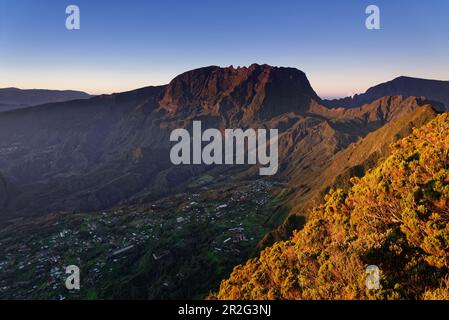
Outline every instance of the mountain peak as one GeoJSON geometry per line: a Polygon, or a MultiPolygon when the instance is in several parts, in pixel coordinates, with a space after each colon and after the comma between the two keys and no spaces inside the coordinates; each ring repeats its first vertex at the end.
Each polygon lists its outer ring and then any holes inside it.
{"type": "Polygon", "coordinates": [[[321,100],[312,88],[304,72],[294,68],[275,67],[265,64],[253,64],[248,67],[236,67],[232,66],[224,68],[216,66],[211,66],[189,71],[174,78],[167,87],[163,98],[160,103],[161,107],[172,113],[195,114],[223,114],[227,117],[235,119],[239,121],[256,117],[266,119],[287,112],[304,112],[311,100],[321,100]]]}

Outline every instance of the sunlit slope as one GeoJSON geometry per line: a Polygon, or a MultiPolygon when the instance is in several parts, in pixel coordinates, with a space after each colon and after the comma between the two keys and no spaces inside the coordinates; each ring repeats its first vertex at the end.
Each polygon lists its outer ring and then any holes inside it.
{"type": "Polygon", "coordinates": [[[210,297],[222,299],[424,299],[449,298],[449,283],[448,278],[449,254],[449,116],[446,112],[395,144],[388,158],[362,178],[355,178],[353,187],[346,193],[341,190],[332,191],[327,195],[325,204],[314,209],[303,230],[297,232],[290,240],[277,243],[263,251],[259,257],[235,268],[229,279],[223,281],[219,291],[210,297]],[[373,264],[380,268],[380,290],[368,290],[365,285],[366,267],[373,264]]]}
{"type": "Polygon", "coordinates": [[[406,114],[392,120],[380,128],[372,132],[335,154],[331,159],[326,162],[320,160],[316,162],[316,166],[320,166],[318,170],[314,170],[313,175],[300,169],[292,175],[289,185],[289,191],[286,202],[290,215],[279,228],[268,234],[262,242],[260,246],[267,246],[273,244],[273,242],[287,239],[292,235],[292,231],[302,226],[304,219],[308,214],[310,209],[323,203],[324,195],[332,188],[340,188],[346,191],[350,186],[350,177],[362,177],[366,171],[374,167],[379,160],[388,156],[391,144],[412,133],[413,128],[420,127],[436,117],[438,113],[433,106],[427,104],[416,108],[406,114]]]}
{"type": "MultiPolygon", "coordinates": [[[[438,114],[430,105],[425,105],[397,119],[386,124],[378,130],[370,133],[365,137],[352,144],[335,155],[330,163],[323,172],[316,176],[311,185],[313,187],[311,191],[303,196],[294,197],[292,202],[295,212],[303,212],[312,205],[318,205],[323,196],[323,192],[330,187],[342,187],[344,190],[352,176],[363,176],[366,170],[372,168],[377,162],[381,158],[389,154],[391,144],[400,139],[410,134],[414,128],[419,127],[433,119],[438,114]]],[[[292,181],[292,185],[301,185],[301,177],[294,177],[297,179],[292,181]]]]}

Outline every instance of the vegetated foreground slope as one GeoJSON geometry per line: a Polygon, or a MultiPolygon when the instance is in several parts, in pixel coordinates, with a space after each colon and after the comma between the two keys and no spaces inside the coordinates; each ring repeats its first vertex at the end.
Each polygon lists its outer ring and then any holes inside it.
{"type": "Polygon", "coordinates": [[[325,204],[314,209],[303,230],[296,232],[290,240],[277,243],[263,251],[259,257],[235,268],[229,279],[223,281],[219,291],[209,298],[228,299],[443,299],[449,299],[448,269],[449,265],[449,135],[449,115],[444,113],[393,146],[391,155],[377,167],[369,172],[362,178],[353,178],[354,186],[346,193],[340,189],[328,193],[325,204]],[[380,290],[368,290],[365,285],[366,267],[374,264],[380,268],[380,290]]]}
{"type": "MultiPolygon", "coordinates": [[[[287,190],[283,192],[286,196],[286,204],[290,214],[286,220],[275,230],[266,235],[259,247],[266,247],[277,241],[285,240],[292,236],[294,230],[302,227],[304,219],[312,208],[323,203],[325,194],[332,188],[340,188],[346,191],[350,186],[350,178],[355,177],[362,177],[366,171],[374,167],[380,159],[386,158],[390,151],[390,144],[412,133],[413,128],[420,127],[434,118],[438,113],[433,106],[427,104],[419,107],[400,117],[393,120],[382,127],[353,143],[333,156],[329,161],[317,161],[314,168],[314,174],[307,174],[305,168],[297,167],[291,176],[287,190]]],[[[398,109],[408,110],[403,104],[398,104],[398,109]]],[[[395,97],[397,101],[401,101],[401,97],[395,97]]],[[[410,101],[410,98],[404,101],[410,101]]]]}

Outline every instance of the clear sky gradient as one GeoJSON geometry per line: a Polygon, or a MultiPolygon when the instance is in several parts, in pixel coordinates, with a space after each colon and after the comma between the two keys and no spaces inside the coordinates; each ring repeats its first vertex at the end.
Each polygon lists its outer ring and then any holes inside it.
{"type": "Polygon", "coordinates": [[[78,89],[94,94],[118,92],[150,85],[166,84],[176,75],[188,70],[208,65],[243,66],[255,63],[295,67],[305,72],[318,94],[323,97],[339,97],[365,91],[370,86],[404,75],[434,79],[449,80],[449,0],[396,0],[392,1],[324,0],[305,1],[297,0],[207,0],[114,1],[98,0],[0,0],[0,87],[64,89],[78,89]],[[65,28],[65,7],[70,4],[79,5],[81,13],[81,30],[69,31],[65,28]],[[366,30],[365,25],[365,8],[370,4],[379,5],[381,12],[381,30],[366,30]]]}

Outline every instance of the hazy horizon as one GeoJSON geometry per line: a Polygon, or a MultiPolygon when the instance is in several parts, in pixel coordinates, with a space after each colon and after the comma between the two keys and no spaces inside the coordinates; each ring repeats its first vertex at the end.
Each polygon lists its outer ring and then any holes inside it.
{"type": "Polygon", "coordinates": [[[65,27],[65,9],[69,2],[0,0],[0,72],[3,76],[0,80],[0,87],[9,87],[83,91],[94,95],[128,91],[141,87],[166,84],[177,75],[186,71],[210,65],[230,66],[246,66],[256,63],[293,67],[305,72],[318,95],[324,98],[338,98],[365,92],[371,86],[388,81],[402,75],[419,78],[443,80],[449,79],[449,43],[446,39],[449,23],[444,13],[449,12],[449,2],[436,0],[430,2],[410,1],[375,1],[381,11],[381,30],[367,30],[364,25],[366,17],[365,9],[372,1],[342,2],[338,3],[324,0],[309,3],[290,1],[279,3],[260,1],[213,3],[198,1],[187,3],[175,0],[150,2],[136,1],[131,5],[120,0],[106,3],[81,0],[74,2],[81,10],[81,29],[68,31],[65,27]],[[433,19],[422,19],[429,15],[433,19]]]}
{"type": "MultiPolygon", "coordinates": [[[[152,86],[161,86],[168,85],[172,79],[165,83],[147,85],[126,89],[121,91],[99,92],[92,92],[79,89],[75,88],[67,88],[53,87],[55,88],[31,87],[27,88],[14,86],[10,86],[0,87],[0,91],[2,89],[14,88],[24,90],[47,90],[70,91],[81,91],[93,96],[97,95],[108,94],[120,93],[124,92],[131,91],[142,88],[152,86]]],[[[378,83],[374,83],[368,87],[359,92],[354,92],[353,94],[343,95],[330,95],[332,96],[321,95],[319,91],[315,89],[315,88],[312,82],[311,84],[312,87],[317,93],[320,98],[325,99],[338,99],[365,93],[369,88],[380,84],[386,82],[390,81],[402,76],[411,77],[407,75],[398,75],[392,78],[378,83]]],[[[427,80],[448,81],[447,79],[432,79],[420,77],[413,77],[427,80]]],[[[236,67],[249,67],[247,66],[233,66],[236,67]]],[[[231,66],[229,66],[219,66],[223,68],[231,66]]],[[[310,82],[311,82],[309,76],[306,74],[310,82]]],[[[192,70],[185,70],[184,72],[190,71],[192,70]]],[[[178,74],[184,73],[182,71],[178,74]]],[[[287,67],[286,65],[281,67],[287,67]]],[[[208,67],[207,65],[203,67],[208,67]]]]}

